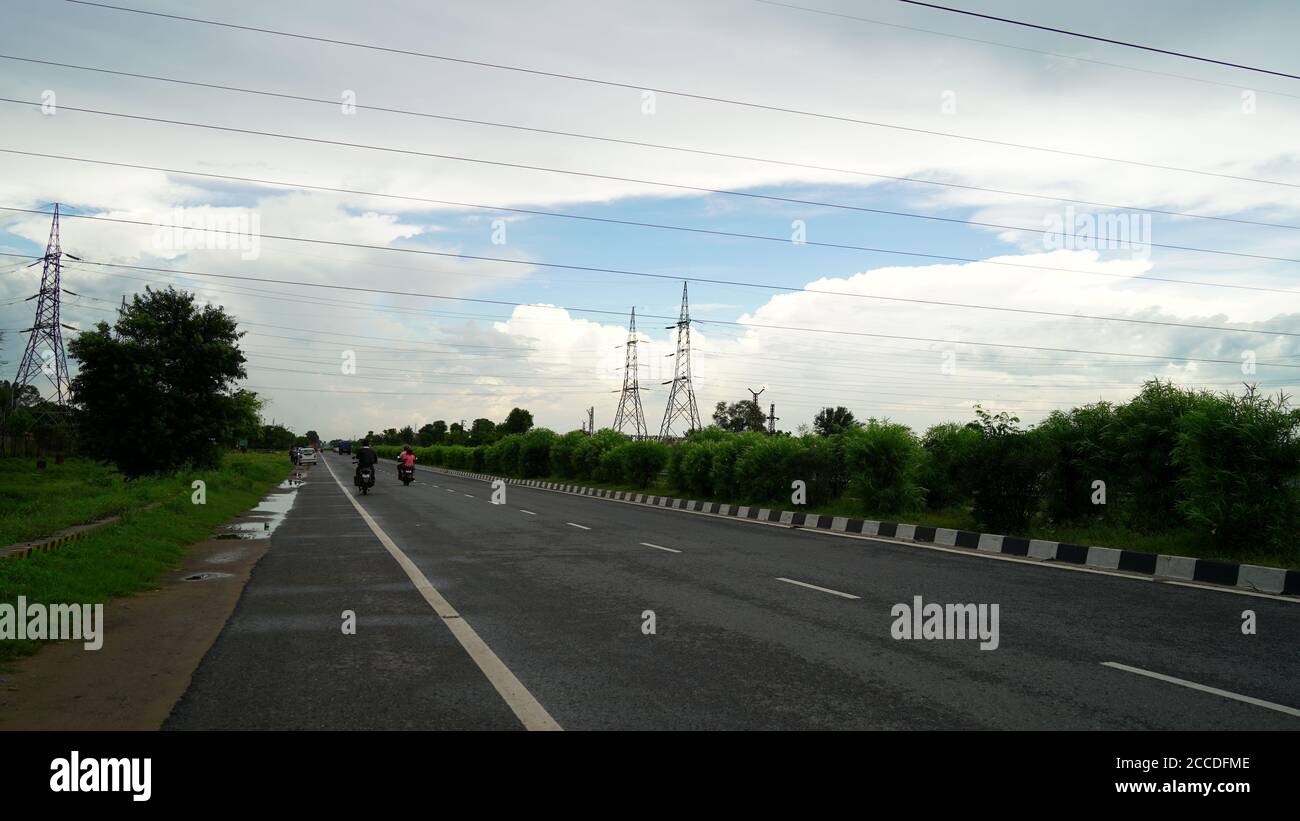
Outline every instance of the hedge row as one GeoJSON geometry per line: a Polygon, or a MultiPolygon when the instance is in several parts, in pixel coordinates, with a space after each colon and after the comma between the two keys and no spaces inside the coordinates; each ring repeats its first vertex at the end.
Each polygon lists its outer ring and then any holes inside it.
{"type": "MultiPolygon", "coordinates": [[[[415,449],[422,464],[526,478],[550,477],[650,487],[664,470],[669,488],[683,495],[742,503],[792,504],[793,482],[803,482],[804,503],[816,507],[846,496],[866,515],[899,515],[946,509],[966,510],[984,530],[1003,533],[1022,532],[1034,519],[1054,523],[1104,523],[1147,533],[1189,528],[1228,548],[1261,543],[1290,550],[1300,523],[1300,411],[1249,390],[1243,397],[1190,390],[1153,380],[1126,404],[1098,403],[1052,414],[1033,429],[1021,428],[1016,417],[977,410],[974,422],[937,424],[919,437],[905,425],[875,420],[830,436],[776,436],[705,429],[675,443],[633,442],[615,431],[557,433],[543,429],[505,437],[489,447],[435,446],[415,449]]],[[[381,455],[395,455],[399,448],[380,447],[381,455]]]]}

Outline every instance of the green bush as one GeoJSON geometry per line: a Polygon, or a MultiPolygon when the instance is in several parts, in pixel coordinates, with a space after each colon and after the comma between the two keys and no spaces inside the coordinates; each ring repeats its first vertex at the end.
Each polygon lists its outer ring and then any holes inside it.
{"type": "Polygon", "coordinates": [[[976,428],[956,423],[942,423],[930,427],[921,439],[921,445],[926,454],[918,482],[926,489],[926,506],[937,510],[964,504],[971,496],[970,470],[981,435],[976,428]]]}
{"type": "Polygon", "coordinates": [[[646,488],[652,485],[666,464],[670,448],[663,443],[652,441],[630,441],[608,452],[613,455],[618,466],[619,477],[615,481],[631,484],[638,488],[646,488]]]}
{"type": "Polygon", "coordinates": [[[925,454],[914,433],[905,425],[872,419],[865,426],[844,432],[844,456],[850,491],[860,500],[868,513],[904,513],[921,509],[926,491],[919,482],[925,454]]]}
{"type": "Polygon", "coordinates": [[[793,475],[792,463],[803,446],[799,440],[788,437],[751,433],[757,440],[737,457],[733,471],[741,502],[790,502],[792,481],[801,477],[793,475]]]}
{"type": "Polygon", "coordinates": [[[737,464],[747,451],[767,438],[764,434],[746,432],[738,434],[732,434],[716,442],[711,462],[711,480],[715,495],[729,500],[740,499],[744,494],[741,477],[738,475],[737,464]]]}
{"type": "Polygon", "coordinates": [[[536,478],[548,475],[550,468],[550,450],[553,443],[558,438],[554,431],[544,428],[533,428],[521,436],[516,473],[512,474],[521,478],[536,478]]]}
{"type": "Polygon", "coordinates": [[[1109,496],[1111,486],[1125,484],[1120,474],[1118,453],[1113,442],[1115,434],[1115,408],[1105,401],[1065,411],[1054,411],[1036,428],[1048,451],[1051,467],[1044,480],[1044,511],[1050,519],[1057,522],[1101,518],[1114,506],[1109,496]],[[1107,505],[1093,504],[1094,492],[1093,484],[1097,481],[1106,482],[1107,505]]]}
{"type": "Polygon", "coordinates": [[[579,446],[588,439],[588,435],[582,431],[572,431],[557,438],[551,445],[550,458],[550,469],[551,475],[563,478],[574,478],[576,474],[575,457],[579,446]]]}
{"type": "Polygon", "coordinates": [[[602,429],[576,445],[572,458],[574,466],[574,479],[596,479],[600,471],[602,457],[605,452],[621,445],[629,440],[624,434],[610,429],[602,429]]]}
{"type": "Polygon", "coordinates": [[[994,532],[1007,533],[1024,529],[1039,506],[1042,487],[1050,465],[1050,457],[1042,436],[1033,431],[1025,431],[1017,426],[1019,419],[1005,413],[991,414],[976,406],[980,436],[970,471],[974,517],[981,526],[994,532]]]}
{"type": "Polygon", "coordinates": [[[1300,411],[1289,408],[1284,397],[1269,399],[1250,391],[1243,397],[1227,395],[1204,400],[1182,416],[1180,435],[1172,458],[1180,471],[1178,511],[1195,527],[1203,530],[1219,545],[1236,549],[1260,544],[1295,552],[1295,537],[1300,525],[1300,443],[1297,439],[1300,411]]]}
{"type": "Polygon", "coordinates": [[[1215,401],[1209,392],[1180,388],[1170,383],[1153,380],[1144,384],[1138,395],[1115,409],[1113,424],[1112,451],[1118,471],[1117,482],[1108,484],[1108,505],[1114,505],[1125,513],[1131,525],[1144,530],[1164,528],[1178,519],[1179,481],[1183,474],[1182,468],[1174,462],[1173,453],[1178,443],[1182,417],[1204,403],[1215,401]]]}

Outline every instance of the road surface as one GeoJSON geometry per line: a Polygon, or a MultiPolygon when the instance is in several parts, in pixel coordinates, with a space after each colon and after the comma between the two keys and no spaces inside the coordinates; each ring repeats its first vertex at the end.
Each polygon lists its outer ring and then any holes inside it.
{"type": "Polygon", "coordinates": [[[355,496],[350,458],[323,453],[223,631],[165,726],[172,728],[365,728],[570,729],[1300,729],[1300,605],[1257,597],[833,535],[509,486],[505,504],[493,505],[489,484],[419,468],[415,485],[403,487],[385,462],[370,496],[355,496]],[[893,639],[894,606],[926,602],[999,605],[999,647],[981,651],[979,640],[893,639]],[[344,610],[356,613],[356,635],[344,635],[341,625],[344,610]],[[1255,612],[1257,634],[1242,635],[1244,610],[1255,612]],[[654,634],[644,632],[653,610],[654,634]]]}

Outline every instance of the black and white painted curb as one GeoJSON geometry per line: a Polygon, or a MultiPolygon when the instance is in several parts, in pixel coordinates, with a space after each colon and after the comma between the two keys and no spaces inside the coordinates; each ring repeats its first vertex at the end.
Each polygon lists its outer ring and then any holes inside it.
{"type": "Polygon", "coordinates": [[[516,479],[441,468],[425,468],[447,474],[491,482],[499,479],[510,484],[658,507],[718,515],[854,535],[885,537],[917,543],[959,548],[1152,576],[1159,579],[1222,585],[1253,592],[1300,596],[1300,571],[1185,557],[916,525],[680,499],[649,494],[585,487],[572,484],[516,479]]]}

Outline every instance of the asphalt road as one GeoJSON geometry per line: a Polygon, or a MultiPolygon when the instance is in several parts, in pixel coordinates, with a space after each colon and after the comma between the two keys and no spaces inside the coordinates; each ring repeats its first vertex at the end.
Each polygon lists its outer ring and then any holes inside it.
{"type": "Polygon", "coordinates": [[[454,633],[468,626],[523,689],[563,729],[1300,729],[1300,605],[1263,598],[826,534],[509,486],[505,505],[490,504],[490,485],[421,469],[410,488],[398,483],[392,464],[381,465],[378,486],[358,503],[460,617],[442,618],[346,496],[354,494],[351,459],[330,454],[314,468],[233,614],[166,726],[170,728],[522,728],[514,703],[454,633]],[[999,646],[981,651],[978,640],[901,640],[891,637],[892,608],[917,596],[927,603],[999,605],[999,646]],[[340,631],[343,610],[357,613],[356,635],[340,631]],[[1243,610],[1256,613],[1257,635],[1242,635],[1243,610]],[[1109,666],[1107,662],[1179,679],[1184,685],[1109,666]],[[655,633],[643,633],[646,611],[654,611],[655,633]]]}

